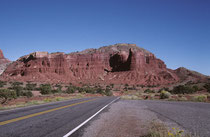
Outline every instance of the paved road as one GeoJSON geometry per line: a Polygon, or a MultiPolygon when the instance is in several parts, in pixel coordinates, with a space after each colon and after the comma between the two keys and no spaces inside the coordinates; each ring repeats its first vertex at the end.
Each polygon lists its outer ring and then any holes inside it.
{"type": "Polygon", "coordinates": [[[147,100],[149,101],[139,101],[139,104],[146,105],[150,111],[155,112],[159,117],[161,119],[164,121],[169,122],[174,122],[185,129],[193,133],[195,133],[201,137],[210,137],[210,105],[209,103],[205,103],[185,102],[179,102],[159,101],[151,101],[147,100]]]}
{"type": "Polygon", "coordinates": [[[86,98],[66,101],[49,104],[18,109],[7,111],[0,111],[0,137],[61,137],[63,136],[76,127],[84,121],[90,117],[106,105],[117,98],[115,97],[102,97],[98,98],[86,98]]]}

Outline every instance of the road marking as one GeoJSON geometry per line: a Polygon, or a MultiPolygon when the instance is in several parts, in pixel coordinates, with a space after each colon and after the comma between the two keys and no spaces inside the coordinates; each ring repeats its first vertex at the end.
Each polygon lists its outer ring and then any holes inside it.
{"type": "Polygon", "coordinates": [[[108,106],[114,102],[115,101],[119,99],[121,97],[119,97],[117,98],[102,108],[97,112],[86,120],[75,128],[69,132],[65,135],[62,137],[69,137],[71,135],[80,128],[88,122],[98,114],[102,111],[108,106]]]}
{"type": "Polygon", "coordinates": [[[16,118],[5,121],[0,122],[0,126],[3,125],[4,125],[18,121],[26,119],[37,116],[51,112],[62,109],[70,107],[84,103],[89,102],[97,99],[90,99],[92,100],[88,100],[72,104],[56,108],[40,112],[28,115],[21,117],[16,118]]]}
{"type": "Polygon", "coordinates": [[[17,108],[13,108],[8,110],[0,110],[0,114],[7,112],[18,110],[32,108],[41,106],[45,106],[49,105],[62,103],[65,102],[78,100],[85,99],[89,99],[87,98],[75,98],[77,99],[64,100],[64,101],[50,102],[47,103],[34,105],[17,108]]]}

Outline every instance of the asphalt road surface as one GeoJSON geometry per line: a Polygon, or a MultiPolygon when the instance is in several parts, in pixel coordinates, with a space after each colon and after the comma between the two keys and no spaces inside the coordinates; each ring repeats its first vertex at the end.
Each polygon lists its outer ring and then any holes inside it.
{"type": "Polygon", "coordinates": [[[0,137],[61,137],[65,135],[82,123],[112,101],[118,99],[115,97],[101,97],[97,98],[86,98],[53,103],[42,105],[23,108],[6,111],[0,111],[0,137]]]}
{"type": "Polygon", "coordinates": [[[210,103],[187,102],[179,102],[159,101],[151,101],[147,100],[149,101],[139,101],[139,104],[147,106],[150,111],[155,112],[158,117],[162,120],[166,122],[174,122],[185,129],[199,136],[200,137],[210,137],[210,103]]]}
{"type": "MultiPolygon", "coordinates": [[[[106,106],[111,102],[117,99],[117,97],[101,97],[97,98],[87,98],[65,101],[42,105],[23,108],[6,111],[0,111],[0,137],[61,137],[65,135],[77,127],[82,123],[95,114],[100,110],[106,106]]],[[[145,110],[150,110],[144,113],[154,113],[158,118],[167,123],[175,123],[186,130],[192,133],[196,133],[199,137],[210,137],[210,103],[179,102],[159,101],[139,101],[141,100],[131,101],[122,100],[110,106],[111,110],[113,106],[117,105],[123,105],[116,108],[120,108],[126,111],[133,106],[134,108],[139,110],[141,115],[136,116],[143,116],[142,113],[145,110]],[[127,103],[129,107],[125,108],[126,104],[127,103]]],[[[85,127],[91,126],[91,122],[87,123],[73,134],[72,135],[73,137],[80,136],[83,134],[82,132],[85,127]]],[[[98,118],[99,120],[102,118],[98,117],[94,119],[93,118],[92,122],[98,118]]],[[[148,116],[150,114],[144,114],[148,116]]],[[[113,118],[109,118],[110,120],[113,118]]]]}

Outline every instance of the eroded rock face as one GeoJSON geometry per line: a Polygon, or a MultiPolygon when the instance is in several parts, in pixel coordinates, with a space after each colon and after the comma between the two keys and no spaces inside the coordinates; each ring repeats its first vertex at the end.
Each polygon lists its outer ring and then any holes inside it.
{"type": "Polygon", "coordinates": [[[118,84],[131,84],[154,85],[159,85],[163,84],[176,83],[179,79],[173,70],[167,69],[165,64],[161,60],[156,58],[153,54],[146,50],[138,47],[134,44],[116,44],[114,45],[102,47],[98,49],[90,49],[80,52],[67,54],[61,53],[54,53],[50,54],[46,52],[36,52],[22,57],[8,66],[7,70],[3,73],[2,78],[9,80],[35,81],[44,82],[51,82],[56,83],[61,82],[70,83],[77,83],[81,82],[95,84],[93,83],[118,84]]]}
{"type": "Polygon", "coordinates": [[[2,50],[0,48],[0,64],[9,63],[10,61],[4,57],[2,50]]]}
{"type": "Polygon", "coordinates": [[[2,74],[7,67],[9,65],[10,61],[4,57],[2,50],[0,48],[0,76],[2,74]]]}
{"type": "Polygon", "coordinates": [[[0,59],[4,59],[4,56],[2,50],[0,48],[0,59]]]}

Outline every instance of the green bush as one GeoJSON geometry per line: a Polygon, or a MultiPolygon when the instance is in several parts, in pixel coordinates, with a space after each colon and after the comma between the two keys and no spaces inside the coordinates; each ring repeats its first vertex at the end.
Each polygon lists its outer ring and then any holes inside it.
{"type": "Polygon", "coordinates": [[[194,91],[195,92],[200,90],[198,86],[196,85],[195,85],[192,87],[194,91]]]}
{"type": "Polygon", "coordinates": [[[15,86],[19,86],[23,85],[23,82],[14,82],[10,85],[15,86]]]}
{"type": "Polygon", "coordinates": [[[78,87],[76,87],[76,91],[77,89],[79,93],[84,93],[85,92],[84,88],[78,87]]]}
{"type": "Polygon", "coordinates": [[[28,97],[29,98],[33,96],[32,92],[30,91],[25,91],[25,93],[24,91],[22,95],[28,97]]]}
{"type": "Polygon", "coordinates": [[[210,94],[210,83],[208,83],[204,85],[204,89],[205,87],[210,94]]]}
{"type": "Polygon", "coordinates": [[[76,89],[77,91],[76,87],[75,87],[71,85],[69,86],[68,86],[65,92],[65,93],[72,94],[70,93],[75,93],[76,89]]]}
{"type": "Polygon", "coordinates": [[[160,99],[166,99],[170,97],[171,95],[172,94],[167,91],[162,90],[160,94],[160,99]]]}
{"type": "Polygon", "coordinates": [[[6,86],[7,82],[3,81],[0,81],[0,89],[2,86],[3,88],[5,84],[6,86]]]}
{"type": "Polygon", "coordinates": [[[17,96],[20,97],[18,96],[22,96],[23,92],[23,87],[21,85],[23,84],[19,82],[15,82],[11,84],[13,85],[9,88],[15,91],[17,96]]]}
{"type": "Polygon", "coordinates": [[[38,84],[35,84],[27,83],[25,89],[28,90],[35,90],[37,85],[38,84]]]}
{"type": "Polygon", "coordinates": [[[41,84],[40,86],[40,90],[41,92],[39,93],[44,94],[50,94],[52,90],[51,85],[49,84],[41,84]]]}
{"type": "Polygon", "coordinates": [[[126,90],[127,92],[129,85],[127,84],[124,85],[124,90],[126,90]]]}
{"type": "Polygon", "coordinates": [[[195,96],[194,99],[195,101],[202,102],[206,102],[207,98],[207,96],[205,95],[198,95],[200,96],[195,96]]]}
{"type": "Polygon", "coordinates": [[[112,96],[113,94],[109,88],[106,88],[105,91],[105,95],[108,96],[112,96]]]}
{"type": "Polygon", "coordinates": [[[104,94],[104,90],[100,87],[95,91],[99,94],[104,94]]]}
{"type": "Polygon", "coordinates": [[[92,93],[92,94],[96,93],[96,89],[94,88],[92,88],[88,86],[89,87],[85,87],[83,88],[86,93],[92,93]]]}
{"type": "Polygon", "coordinates": [[[13,99],[17,98],[16,92],[14,90],[4,89],[0,89],[0,98],[4,100],[0,103],[3,104],[6,102],[8,101],[6,100],[13,99]]]}
{"type": "Polygon", "coordinates": [[[61,91],[57,89],[53,89],[55,90],[51,90],[52,95],[53,94],[58,93],[61,91]]]}
{"type": "Polygon", "coordinates": [[[58,84],[55,85],[55,87],[57,88],[51,91],[53,94],[56,93],[61,93],[62,91],[62,86],[58,84]]]}
{"type": "Polygon", "coordinates": [[[174,87],[172,91],[170,91],[171,93],[176,94],[191,94],[196,92],[197,91],[197,87],[196,86],[192,87],[188,85],[180,85],[175,87],[174,87]]]}
{"type": "Polygon", "coordinates": [[[62,90],[62,86],[58,84],[57,84],[54,86],[58,88],[57,89],[61,91],[62,90]]]}
{"type": "Polygon", "coordinates": [[[150,89],[147,89],[143,92],[146,93],[155,93],[155,91],[150,89]]]}

